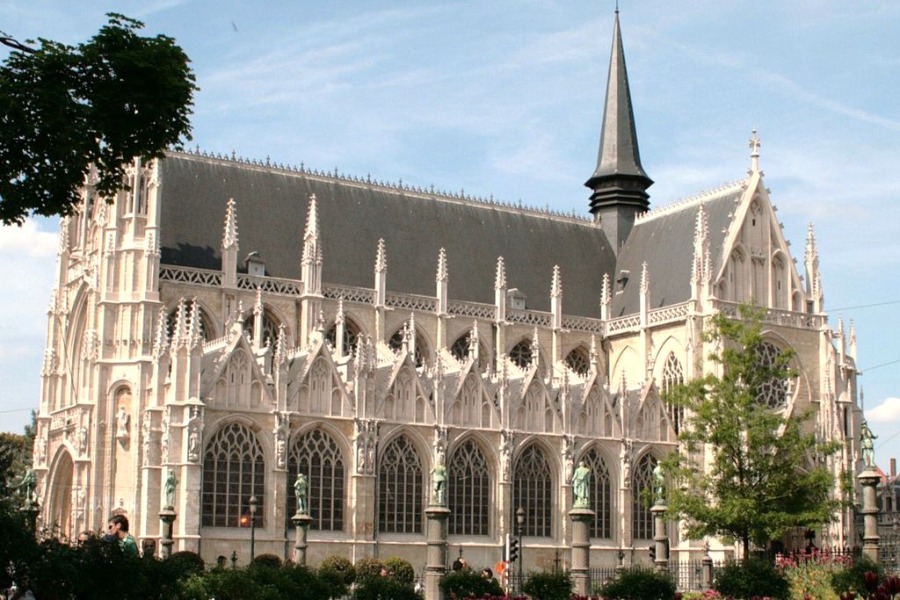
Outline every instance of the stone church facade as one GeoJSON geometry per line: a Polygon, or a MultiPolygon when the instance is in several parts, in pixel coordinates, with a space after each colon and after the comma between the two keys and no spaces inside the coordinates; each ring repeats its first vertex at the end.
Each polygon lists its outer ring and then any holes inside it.
{"type": "MultiPolygon", "coordinates": [[[[759,142],[754,133],[748,175],[731,184],[649,211],[649,179],[640,162],[617,15],[597,169],[588,180],[591,212],[582,218],[438,191],[206,154],[172,152],[164,159],[131,166],[129,188],[107,204],[87,183],[78,213],[62,220],[56,283],[50,304],[34,462],[43,526],[72,539],[80,530],[100,530],[112,513],[128,515],[136,538],[159,539],[164,480],[176,475],[174,550],[197,550],[208,562],[235,552],[242,563],[249,559],[248,498],[258,498],[255,550],[289,557],[293,543],[294,481],[299,471],[309,480],[311,565],[328,556],[402,556],[422,570],[432,467],[446,464],[450,556],[463,552],[473,566],[500,561],[506,533],[516,533],[515,511],[523,507],[526,569],[566,565],[571,541],[572,470],[583,459],[591,470],[591,564],[646,563],[653,535],[651,514],[643,502],[656,462],[673,449],[684,416],[661,400],[667,387],[714,370],[702,332],[711,316],[752,300],[767,309],[764,326],[769,356],[793,347],[796,380],[773,386],[764,399],[775,409],[797,414],[812,409],[811,428],[844,448],[828,463],[835,476],[856,470],[861,412],[857,404],[854,332],[828,323],[812,227],[799,269],[780,226],[759,166],[759,142]]],[[[845,513],[819,531],[821,545],[853,545],[852,514],[845,513]]],[[[672,558],[699,558],[703,541],[686,541],[672,525],[672,558]]],[[[733,548],[708,539],[720,558],[733,548]]]]}

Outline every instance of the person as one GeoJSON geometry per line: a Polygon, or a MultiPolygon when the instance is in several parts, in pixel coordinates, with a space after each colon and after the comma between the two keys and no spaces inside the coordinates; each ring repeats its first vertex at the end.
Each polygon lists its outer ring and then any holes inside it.
{"type": "Polygon", "coordinates": [[[123,515],[114,515],[108,522],[108,534],[112,539],[117,541],[120,548],[126,556],[134,557],[138,557],[138,547],[135,539],[129,532],[129,520],[123,515]]]}
{"type": "Polygon", "coordinates": [[[494,579],[492,570],[489,568],[484,568],[481,574],[482,578],[489,581],[494,579]]]}
{"type": "Polygon", "coordinates": [[[575,506],[588,506],[589,500],[589,488],[590,470],[582,459],[574,472],[572,482],[575,506]]]}
{"type": "Polygon", "coordinates": [[[91,540],[93,536],[93,532],[89,531],[90,530],[85,530],[80,533],[77,537],[77,543],[80,547],[91,540]]]}
{"type": "Polygon", "coordinates": [[[170,470],[164,487],[165,495],[165,508],[170,508],[174,507],[175,497],[175,493],[177,482],[174,471],[170,470]]]}
{"type": "Polygon", "coordinates": [[[874,448],[874,440],[877,436],[873,434],[867,423],[864,419],[861,426],[860,445],[865,468],[875,467],[874,448]]]}
{"type": "Polygon", "coordinates": [[[308,511],[307,504],[308,483],[306,478],[303,474],[298,472],[294,485],[294,489],[297,502],[297,510],[298,514],[304,514],[308,511]]]}

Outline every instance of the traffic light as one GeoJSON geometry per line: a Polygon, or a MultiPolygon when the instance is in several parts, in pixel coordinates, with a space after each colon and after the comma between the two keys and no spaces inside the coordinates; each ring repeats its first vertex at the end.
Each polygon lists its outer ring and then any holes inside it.
{"type": "Polygon", "coordinates": [[[511,563],[516,561],[518,557],[519,549],[519,544],[518,539],[510,536],[508,544],[508,561],[511,563]]]}

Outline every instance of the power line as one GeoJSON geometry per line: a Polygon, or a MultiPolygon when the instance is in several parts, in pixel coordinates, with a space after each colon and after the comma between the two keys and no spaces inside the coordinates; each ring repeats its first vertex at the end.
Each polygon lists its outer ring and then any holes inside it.
{"type": "Polygon", "coordinates": [[[829,308],[827,312],[835,312],[875,307],[897,304],[900,304],[900,300],[895,300],[889,301],[861,305],[841,307],[839,308],[829,308]]]}
{"type": "Polygon", "coordinates": [[[865,373],[872,370],[886,366],[895,364],[900,363],[900,359],[896,359],[888,362],[883,363],[870,367],[858,370],[862,373],[865,373]]]}
{"type": "Polygon", "coordinates": [[[35,407],[27,407],[29,408],[24,408],[14,409],[4,410],[0,411],[0,414],[6,414],[24,412],[35,410],[35,407]]]}

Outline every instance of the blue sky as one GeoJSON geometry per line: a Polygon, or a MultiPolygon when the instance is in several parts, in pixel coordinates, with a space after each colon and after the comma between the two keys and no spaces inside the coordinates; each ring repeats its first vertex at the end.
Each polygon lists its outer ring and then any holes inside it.
{"type": "MultiPolygon", "coordinates": [[[[491,2],[274,1],[264,4],[223,0],[68,1],[64,0],[7,0],[0,4],[0,30],[19,39],[42,37],[74,44],[93,36],[111,10],[145,21],[148,34],[164,33],[175,38],[192,59],[198,82],[192,147],[253,158],[419,185],[586,214],[589,194],[583,184],[595,167],[615,1],[495,0],[491,2]]],[[[879,462],[900,454],[900,331],[896,314],[900,304],[900,223],[897,199],[900,189],[900,4],[895,1],[776,0],[621,0],[620,15],[643,164],[656,183],[650,190],[653,207],[744,177],[750,161],[747,141],[753,128],[762,139],[761,165],[795,257],[802,263],[807,224],[815,223],[827,307],[833,328],[839,316],[856,324],[866,412],[877,436],[879,462]]],[[[55,261],[56,221],[32,220],[21,228],[0,228],[0,308],[6,316],[0,323],[0,430],[20,431],[37,404],[48,301],[55,261]]]]}

